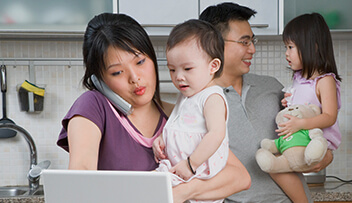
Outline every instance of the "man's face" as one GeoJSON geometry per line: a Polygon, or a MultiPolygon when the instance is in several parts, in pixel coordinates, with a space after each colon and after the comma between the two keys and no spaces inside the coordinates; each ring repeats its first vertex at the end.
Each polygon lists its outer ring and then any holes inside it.
{"type": "Polygon", "coordinates": [[[237,21],[229,21],[229,31],[225,37],[224,35],[225,45],[225,49],[224,56],[225,54],[224,63],[224,74],[235,76],[241,76],[249,72],[249,68],[251,64],[251,60],[256,50],[252,42],[254,35],[248,22],[249,21],[241,21],[235,20],[237,21]],[[245,46],[242,42],[246,42],[251,45],[245,46]]]}

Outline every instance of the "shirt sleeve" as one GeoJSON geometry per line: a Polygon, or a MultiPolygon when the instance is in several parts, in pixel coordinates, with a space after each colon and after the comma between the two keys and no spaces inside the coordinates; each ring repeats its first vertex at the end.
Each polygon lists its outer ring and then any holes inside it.
{"type": "Polygon", "coordinates": [[[104,127],[106,115],[106,111],[107,101],[104,96],[94,90],[92,91],[88,91],[82,94],[74,103],[62,121],[62,128],[57,142],[58,146],[62,147],[64,150],[69,151],[67,136],[67,130],[68,124],[71,118],[75,116],[80,116],[84,117],[88,119],[97,125],[103,135],[104,131],[104,127]]]}

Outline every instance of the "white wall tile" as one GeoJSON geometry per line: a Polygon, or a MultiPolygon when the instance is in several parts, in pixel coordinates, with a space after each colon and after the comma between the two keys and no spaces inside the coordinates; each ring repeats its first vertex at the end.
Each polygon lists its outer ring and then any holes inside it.
{"type": "MultiPolygon", "coordinates": [[[[68,165],[68,153],[56,146],[56,141],[61,128],[61,120],[77,97],[84,91],[80,82],[85,69],[81,66],[39,66],[35,67],[37,84],[46,84],[44,111],[40,113],[33,113],[21,112],[17,96],[16,85],[29,78],[28,66],[7,66],[8,81],[7,104],[7,114],[14,122],[28,131],[35,141],[38,151],[38,161],[48,160],[52,162],[50,169],[65,169],[68,165]]],[[[340,74],[343,79],[341,87],[342,107],[339,116],[340,125],[342,134],[342,143],[340,147],[334,154],[334,161],[327,169],[327,174],[337,176],[344,179],[352,179],[352,127],[351,123],[352,117],[352,77],[352,69],[348,67],[352,62],[352,40],[334,40],[335,55],[340,74]]],[[[78,41],[0,41],[0,64],[2,58],[81,58],[82,43],[78,41]]],[[[29,153],[28,146],[21,136],[9,139],[0,139],[0,185],[24,185],[28,184],[26,177],[29,167],[29,153]]],[[[251,67],[251,72],[259,74],[275,76],[283,85],[291,85],[291,72],[286,68],[287,64],[284,57],[285,48],[282,42],[278,40],[260,40],[256,46],[257,51],[251,67]]],[[[165,58],[165,39],[153,41],[158,58],[165,58]]],[[[164,99],[171,102],[175,100],[177,94],[163,94],[164,99]]]]}

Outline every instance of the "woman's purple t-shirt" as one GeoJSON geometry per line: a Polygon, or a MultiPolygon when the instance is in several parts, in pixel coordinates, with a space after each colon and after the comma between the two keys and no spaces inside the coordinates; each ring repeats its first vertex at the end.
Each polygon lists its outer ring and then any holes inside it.
{"type": "MultiPolygon", "coordinates": [[[[146,171],[154,170],[158,166],[154,159],[152,148],[144,146],[134,140],[114,114],[106,98],[99,91],[92,90],[84,93],[76,100],[62,121],[62,127],[57,144],[68,152],[69,150],[67,136],[67,126],[69,121],[73,116],[80,115],[90,120],[98,126],[102,134],[99,150],[98,166],[98,170],[123,170],[146,171]]],[[[168,117],[159,109],[161,113],[158,126],[154,132],[158,132],[163,126],[162,121],[168,117]]],[[[129,124],[138,131],[131,122],[129,124]]],[[[159,136],[159,134],[155,134],[154,136],[159,136]]]]}

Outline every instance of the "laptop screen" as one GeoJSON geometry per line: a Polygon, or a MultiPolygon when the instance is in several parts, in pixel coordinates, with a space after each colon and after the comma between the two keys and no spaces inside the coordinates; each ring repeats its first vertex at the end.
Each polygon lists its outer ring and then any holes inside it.
{"type": "Polygon", "coordinates": [[[170,174],[161,172],[121,171],[102,171],[80,170],[44,170],[42,175],[44,188],[44,197],[46,203],[94,203],[101,202],[108,203],[112,202],[117,203],[124,202],[133,203],[157,203],[159,202],[172,203],[172,190],[170,174]]]}

